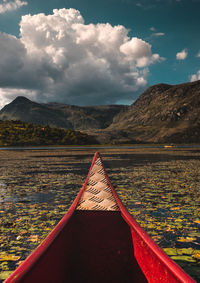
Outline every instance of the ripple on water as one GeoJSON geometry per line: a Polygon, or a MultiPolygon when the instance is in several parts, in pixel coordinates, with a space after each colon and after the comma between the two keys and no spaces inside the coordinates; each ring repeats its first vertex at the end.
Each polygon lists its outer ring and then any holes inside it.
{"type": "Polygon", "coordinates": [[[13,196],[10,196],[8,193],[6,184],[5,184],[1,182],[0,185],[0,203],[11,202],[15,202],[17,201],[17,197],[13,196]]]}

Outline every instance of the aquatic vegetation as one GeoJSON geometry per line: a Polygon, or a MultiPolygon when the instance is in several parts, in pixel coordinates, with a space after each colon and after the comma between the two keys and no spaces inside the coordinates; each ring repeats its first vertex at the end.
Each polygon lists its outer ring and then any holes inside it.
{"type": "MultiPolygon", "coordinates": [[[[196,279],[200,278],[199,268],[200,256],[199,232],[200,224],[200,211],[199,207],[200,187],[200,152],[175,151],[169,154],[165,151],[145,149],[139,152],[135,150],[110,150],[102,151],[108,174],[121,199],[131,213],[140,224],[165,251],[170,256],[192,276],[196,279]]],[[[0,151],[0,204],[0,281],[6,278],[41,242],[64,215],[79,191],[86,177],[93,154],[92,150],[38,150],[24,151],[0,151]]]]}

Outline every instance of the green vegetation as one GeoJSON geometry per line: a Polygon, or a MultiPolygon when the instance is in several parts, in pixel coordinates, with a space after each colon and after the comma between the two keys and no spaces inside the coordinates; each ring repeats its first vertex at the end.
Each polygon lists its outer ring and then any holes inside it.
{"type": "Polygon", "coordinates": [[[96,142],[93,138],[86,134],[78,131],[74,131],[69,129],[67,130],[56,128],[52,128],[48,126],[44,126],[36,125],[30,123],[18,121],[4,121],[0,120],[0,146],[30,146],[53,145],[82,145],[96,143],[96,142]]]}

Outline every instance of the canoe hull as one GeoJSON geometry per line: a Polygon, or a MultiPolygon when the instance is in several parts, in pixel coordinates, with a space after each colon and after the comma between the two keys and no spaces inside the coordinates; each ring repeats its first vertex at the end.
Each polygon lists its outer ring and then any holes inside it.
{"type": "Polygon", "coordinates": [[[68,282],[70,283],[89,282],[121,283],[136,282],[140,283],[151,282],[180,282],[191,283],[196,281],[191,278],[173,261],[159,248],[129,213],[123,205],[112,186],[103,166],[100,171],[98,166],[102,166],[100,155],[96,153],[93,160],[86,182],[69,210],[63,218],[43,242],[5,282],[36,283],[34,282],[57,283],[68,282]],[[106,203],[109,198],[112,202],[114,198],[115,205],[108,205],[109,210],[104,206],[100,205],[94,206],[99,208],[103,207],[103,210],[97,210],[85,209],[85,207],[93,207],[93,201],[106,203]],[[110,197],[102,200],[99,197],[89,196],[91,192],[97,194],[99,189],[101,196],[106,194],[110,197]],[[97,179],[101,179],[99,183],[94,180],[95,174],[96,173],[97,179]],[[85,190],[88,196],[84,199],[85,190]],[[94,168],[98,169],[95,173],[94,168]],[[112,198],[109,196],[112,192],[112,198]]]}

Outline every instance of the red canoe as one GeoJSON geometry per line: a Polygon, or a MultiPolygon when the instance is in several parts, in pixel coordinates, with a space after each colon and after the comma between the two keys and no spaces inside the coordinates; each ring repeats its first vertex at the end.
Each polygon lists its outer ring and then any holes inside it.
{"type": "Polygon", "coordinates": [[[128,212],[120,200],[112,186],[106,173],[100,156],[96,152],[89,173],[81,190],[68,211],[62,219],[47,237],[40,245],[10,276],[5,282],[50,283],[58,283],[62,282],[77,283],[108,283],[153,282],[165,282],[169,283],[178,282],[196,282],[188,275],[158,247],[128,212]]]}

